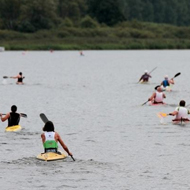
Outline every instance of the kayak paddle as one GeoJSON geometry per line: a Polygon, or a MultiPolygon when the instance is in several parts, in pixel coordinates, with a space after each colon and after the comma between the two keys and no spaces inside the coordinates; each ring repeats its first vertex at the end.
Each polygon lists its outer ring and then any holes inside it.
{"type": "Polygon", "coordinates": [[[173,78],[175,78],[181,74],[180,72],[175,75],[174,76],[173,78]]]}
{"type": "MultiPolygon", "coordinates": [[[[27,118],[27,114],[21,113],[20,114],[21,117],[27,118]]],[[[5,115],[7,114],[3,114],[1,115],[5,115]]]]}
{"type": "MultiPolygon", "coordinates": [[[[49,121],[44,113],[42,113],[41,112],[40,117],[44,123],[47,123],[49,121]]],[[[72,155],[71,157],[74,162],[75,160],[73,156],[72,155]]]]}
{"type": "Polygon", "coordinates": [[[21,117],[23,117],[27,118],[27,115],[23,113],[20,113],[21,117]]]}
{"type": "Polygon", "coordinates": [[[47,124],[48,120],[45,114],[41,113],[40,116],[40,117],[45,124],[46,122],[47,124]]]}
{"type": "Polygon", "coordinates": [[[149,103],[149,100],[148,100],[141,105],[141,106],[145,105],[148,101],[149,103]]]}
{"type": "Polygon", "coordinates": [[[163,117],[167,117],[168,115],[173,116],[173,115],[169,113],[169,114],[161,112],[158,113],[158,114],[163,117]]]}
{"type": "Polygon", "coordinates": [[[155,88],[156,91],[159,86],[160,88],[160,85],[157,85],[155,88]]]}
{"type": "Polygon", "coordinates": [[[156,67],[150,71],[149,74],[153,72],[157,67],[156,67]]]}
{"type": "Polygon", "coordinates": [[[71,157],[73,160],[74,162],[75,160],[73,156],[72,155],[71,157]]]}
{"type": "Polygon", "coordinates": [[[167,117],[169,114],[161,112],[158,113],[158,114],[163,117],[167,117]]]}

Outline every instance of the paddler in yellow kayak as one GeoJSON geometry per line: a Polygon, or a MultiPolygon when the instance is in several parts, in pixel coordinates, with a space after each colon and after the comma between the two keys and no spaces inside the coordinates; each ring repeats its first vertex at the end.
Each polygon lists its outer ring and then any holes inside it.
{"type": "Polygon", "coordinates": [[[54,126],[52,122],[51,121],[47,121],[43,128],[44,133],[41,134],[42,141],[44,148],[44,150],[45,154],[47,152],[52,152],[59,153],[58,150],[58,142],[60,143],[63,148],[68,154],[68,155],[72,156],[72,154],[69,150],[68,148],[63,141],[58,133],[54,131],[54,126]]]}
{"type": "Polygon", "coordinates": [[[188,118],[188,114],[190,114],[190,110],[189,110],[186,108],[185,107],[186,102],[183,100],[182,100],[179,102],[179,106],[175,108],[175,110],[171,113],[169,113],[169,115],[176,116],[175,119],[171,120],[175,122],[176,121],[182,121],[180,120],[186,121],[190,121],[188,118]]]}
{"type": "Polygon", "coordinates": [[[16,76],[13,76],[9,78],[17,79],[16,85],[17,84],[24,84],[23,81],[24,78],[26,78],[22,76],[22,72],[18,72],[20,73],[16,76]]]}
{"type": "Polygon", "coordinates": [[[139,82],[148,82],[149,80],[150,77],[151,79],[151,75],[147,72],[149,71],[145,70],[144,73],[139,80],[139,82]]]}
{"type": "Polygon", "coordinates": [[[12,112],[7,113],[3,118],[1,113],[0,115],[2,123],[3,122],[7,120],[8,118],[8,127],[14,126],[19,124],[20,118],[20,114],[15,112],[17,111],[17,106],[15,105],[14,104],[11,108],[11,110],[12,112]]]}
{"type": "Polygon", "coordinates": [[[156,93],[155,91],[150,98],[147,100],[151,101],[152,104],[164,104],[163,99],[167,97],[166,96],[163,92],[161,87],[159,85],[156,89],[156,93]]]}

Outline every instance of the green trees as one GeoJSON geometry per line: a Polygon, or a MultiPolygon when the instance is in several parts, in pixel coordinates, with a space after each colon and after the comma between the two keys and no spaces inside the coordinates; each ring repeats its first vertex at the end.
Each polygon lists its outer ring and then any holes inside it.
{"type": "Polygon", "coordinates": [[[23,0],[24,4],[22,5],[20,10],[21,12],[19,19],[18,29],[21,31],[28,32],[33,32],[42,29],[49,29],[56,25],[58,21],[58,16],[57,18],[56,11],[57,5],[55,0],[23,0]]]}
{"type": "Polygon", "coordinates": [[[113,25],[119,22],[124,20],[124,16],[121,11],[119,4],[119,0],[108,0],[104,1],[100,0],[88,0],[88,12],[90,15],[98,20],[98,22],[107,24],[108,25],[113,25]]]}
{"type": "Polygon", "coordinates": [[[20,9],[22,1],[20,0],[0,0],[0,20],[2,24],[2,28],[11,30],[15,30],[17,26],[17,24],[20,14],[20,9]]]}
{"type": "Polygon", "coordinates": [[[181,26],[186,26],[190,25],[190,0],[68,0],[0,0],[0,29],[16,30],[23,32],[33,32],[44,29],[50,29],[58,26],[71,27],[82,27],[86,26],[95,27],[100,24],[112,26],[121,22],[134,20],[141,21],[161,23],[166,23],[181,26]]]}
{"type": "Polygon", "coordinates": [[[85,0],[58,0],[57,11],[58,16],[63,19],[68,18],[66,17],[70,18],[73,22],[79,21],[80,19],[86,15],[87,7],[86,2],[85,4],[85,0]]]}

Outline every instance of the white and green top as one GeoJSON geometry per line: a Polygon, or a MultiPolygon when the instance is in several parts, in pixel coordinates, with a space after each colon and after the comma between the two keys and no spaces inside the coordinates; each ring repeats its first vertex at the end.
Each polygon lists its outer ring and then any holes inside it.
{"type": "Polygon", "coordinates": [[[58,147],[57,141],[56,143],[54,136],[55,138],[55,132],[46,132],[44,133],[45,135],[45,139],[46,139],[44,143],[45,144],[43,144],[45,149],[57,149],[58,147]]]}
{"type": "Polygon", "coordinates": [[[178,114],[177,114],[175,119],[187,118],[189,113],[189,110],[187,108],[179,106],[180,107],[178,107],[174,110],[178,112],[178,114]]]}

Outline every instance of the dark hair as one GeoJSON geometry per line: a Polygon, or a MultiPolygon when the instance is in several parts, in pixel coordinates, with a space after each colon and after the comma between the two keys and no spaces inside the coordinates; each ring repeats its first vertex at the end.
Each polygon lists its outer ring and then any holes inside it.
{"type": "Polygon", "coordinates": [[[15,113],[17,110],[17,109],[16,105],[12,105],[11,110],[11,111],[15,113]]]}
{"type": "Polygon", "coordinates": [[[54,127],[53,122],[49,121],[47,122],[46,123],[43,128],[43,131],[52,132],[53,131],[54,133],[54,127]]]}
{"type": "Polygon", "coordinates": [[[181,100],[179,104],[181,106],[185,107],[186,102],[183,100],[181,100]]]}
{"type": "Polygon", "coordinates": [[[19,72],[19,75],[22,75],[22,72],[19,72]]]}

